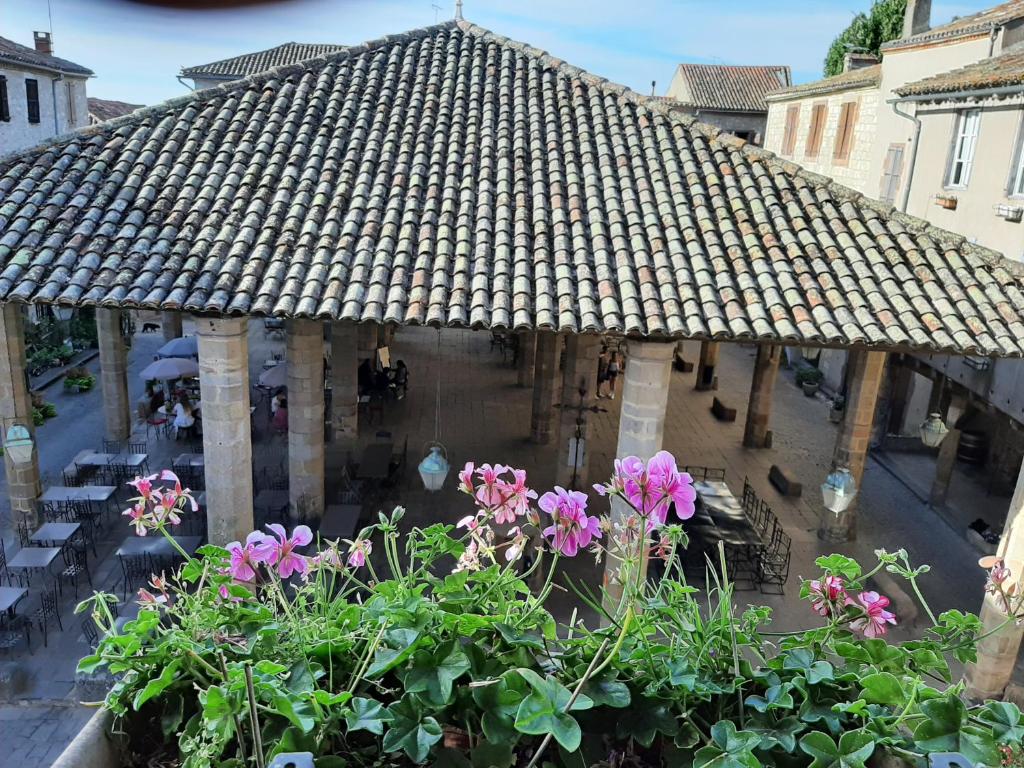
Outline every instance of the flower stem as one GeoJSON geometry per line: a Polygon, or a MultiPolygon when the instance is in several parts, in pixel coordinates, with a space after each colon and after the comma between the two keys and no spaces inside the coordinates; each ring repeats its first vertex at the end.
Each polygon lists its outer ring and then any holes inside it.
{"type": "Polygon", "coordinates": [[[157,528],[160,532],[169,542],[176,551],[182,556],[184,560],[189,562],[193,559],[178,543],[171,534],[167,531],[164,523],[159,523],[157,528]]]}

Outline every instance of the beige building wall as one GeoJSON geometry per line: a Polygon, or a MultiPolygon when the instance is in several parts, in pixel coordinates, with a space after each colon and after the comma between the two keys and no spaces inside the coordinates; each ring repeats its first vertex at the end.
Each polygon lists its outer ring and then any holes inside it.
{"type": "Polygon", "coordinates": [[[997,206],[1024,208],[1024,196],[1015,197],[1008,194],[1024,112],[1024,100],[1018,95],[1010,100],[946,104],[939,106],[921,105],[917,114],[921,121],[921,135],[915,174],[911,187],[908,213],[925,219],[942,228],[962,234],[970,240],[999,251],[1009,258],[1024,261],[1024,223],[1009,221],[997,214],[997,206]],[[981,109],[977,140],[971,171],[966,188],[951,188],[946,184],[958,113],[967,108],[981,109]],[[936,201],[936,195],[955,196],[956,209],[942,208],[936,201]]]}
{"type": "Polygon", "coordinates": [[[872,194],[869,175],[874,151],[879,100],[878,88],[864,87],[831,93],[808,95],[802,98],[770,102],[764,147],[769,150],[794,161],[807,169],[833,178],[840,183],[867,194],[877,195],[877,189],[872,194]],[[842,105],[848,102],[857,102],[858,106],[853,145],[848,160],[838,161],[834,157],[835,148],[842,105]],[[813,109],[816,104],[825,104],[828,109],[820,146],[815,157],[808,156],[807,151],[813,109]],[[799,105],[800,112],[793,153],[787,155],[782,152],[787,110],[791,105],[799,105]]]}

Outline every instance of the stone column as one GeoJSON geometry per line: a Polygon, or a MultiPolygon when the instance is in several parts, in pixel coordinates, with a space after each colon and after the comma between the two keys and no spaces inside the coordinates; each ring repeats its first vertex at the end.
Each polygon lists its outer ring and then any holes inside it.
{"type": "Polygon", "coordinates": [[[747,411],[743,445],[749,448],[763,448],[770,447],[770,435],[769,426],[774,386],[781,357],[781,345],[759,344],[757,350],[747,411]]]}
{"type": "MultiPolygon", "coordinates": [[[[886,353],[881,351],[851,350],[848,362],[848,398],[833,457],[833,466],[844,466],[848,468],[860,492],[867,453],[870,443],[880,385],[885,365],[886,353]]],[[[818,537],[833,544],[853,540],[856,536],[856,499],[847,510],[837,517],[834,513],[822,507],[818,537]]]]}
{"type": "MultiPolygon", "coordinates": [[[[662,447],[674,349],[674,344],[670,342],[631,341],[628,344],[626,365],[623,385],[616,457],[636,456],[646,461],[655,455],[662,447]]],[[[603,582],[607,593],[606,605],[614,608],[618,603],[623,590],[614,578],[619,570],[619,559],[609,553],[606,560],[603,582]]],[[[611,506],[612,523],[622,522],[632,511],[622,500],[614,499],[611,506]]]]}
{"type": "Polygon", "coordinates": [[[101,376],[101,382],[107,438],[111,440],[125,440],[129,437],[131,429],[131,414],[128,396],[127,369],[127,346],[123,337],[121,324],[122,312],[116,309],[96,308],[96,317],[101,376]]]}
{"type": "MultiPolygon", "coordinates": [[[[1000,698],[1013,674],[1019,649],[1024,632],[1024,628],[1011,623],[978,643],[976,663],[966,665],[967,695],[975,700],[1000,698]]],[[[1024,517],[1021,512],[1024,507],[1024,466],[1022,466],[1008,512],[997,553],[1011,568],[1013,580],[1019,585],[1024,581],[1024,517]]],[[[985,595],[980,613],[983,634],[994,631],[1006,621],[1007,615],[994,596],[985,595]]]]}
{"type": "Polygon", "coordinates": [[[379,326],[371,323],[365,323],[358,326],[358,358],[361,360],[369,358],[375,366],[376,364],[376,351],[378,347],[379,333],[379,326]]]}
{"type": "Polygon", "coordinates": [[[207,503],[207,522],[210,543],[221,546],[233,541],[244,541],[246,536],[254,527],[253,502],[253,472],[251,439],[247,320],[243,318],[197,318],[196,322],[203,420],[204,471],[207,503]]]}
{"type": "Polygon", "coordinates": [[[323,329],[323,322],[310,320],[288,320],[287,325],[287,395],[289,438],[289,486],[292,515],[305,522],[318,520],[322,516],[325,502],[325,479],[323,329]]]}
{"type": "Polygon", "coordinates": [[[701,343],[696,375],[695,389],[702,391],[716,389],[715,372],[718,357],[719,347],[717,342],[703,341],[701,343]]]}
{"type": "Polygon", "coordinates": [[[561,343],[561,336],[551,331],[538,331],[537,335],[531,427],[531,441],[538,444],[546,444],[550,442],[552,434],[552,419],[556,394],[558,390],[558,380],[561,343]]]}
{"type": "Polygon", "coordinates": [[[890,407],[887,423],[887,430],[889,434],[900,435],[904,434],[904,424],[906,417],[906,410],[911,396],[914,373],[910,367],[893,359],[890,363],[890,380],[891,384],[890,407]]]}
{"type": "Polygon", "coordinates": [[[961,431],[958,427],[960,421],[966,410],[968,400],[962,395],[952,395],[945,419],[948,432],[940,445],[936,459],[935,474],[929,495],[929,504],[934,507],[942,506],[947,499],[953,472],[955,466],[961,431]]]}
{"type": "Polygon", "coordinates": [[[163,338],[165,342],[170,341],[183,335],[183,324],[182,313],[174,311],[163,311],[161,314],[161,327],[163,338]]]}
{"type": "Polygon", "coordinates": [[[536,345],[537,335],[532,331],[523,331],[518,334],[517,383],[519,387],[527,387],[532,386],[534,377],[534,369],[537,343],[536,345]]]}
{"type": "MultiPolygon", "coordinates": [[[[0,431],[5,442],[7,429],[16,424],[26,427],[35,441],[35,428],[33,424],[27,374],[22,311],[21,305],[13,303],[4,303],[0,315],[0,410],[0,431]]],[[[4,460],[10,505],[13,521],[26,523],[32,531],[39,523],[35,501],[41,492],[38,451],[37,445],[29,462],[15,465],[5,451],[4,460]]]]}
{"type": "Polygon", "coordinates": [[[589,411],[578,409],[583,391],[582,404],[585,410],[594,404],[596,396],[597,362],[602,341],[596,335],[574,335],[567,337],[567,353],[561,393],[561,406],[558,424],[558,461],[556,475],[556,483],[568,489],[573,484],[574,470],[572,464],[576,464],[574,487],[578,489],[586,485],[590,451],[589,440],[589,411]],[[584,450],[582,454],[570,450],[570,442],[576,435],[577,419],[581,419],[580,430],[584,450]]]}
{"type": "Polygon", "coordinates": [[[358,436],[358,326],[333,322],[331,329],[331,338],[332,422],[334,442],[353,440],[358,436]]]}

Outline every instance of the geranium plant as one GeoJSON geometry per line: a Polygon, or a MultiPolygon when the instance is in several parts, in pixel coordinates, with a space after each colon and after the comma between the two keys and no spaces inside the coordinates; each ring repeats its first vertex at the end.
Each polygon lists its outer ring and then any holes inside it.
{"type": "MultiPolygon", "coordinates": [[[[85,603],[104,633],[98,649],[79,664],[86,672],[105,666],[118,677],[104,704],[137,734],[158,735],[145,750],[164,750],[188,767],[265,765],[278,752],[312,751],[318,767],[423,764],[481,768],[520,766],[800,766],[857,768],[874,755],[892,754],[915,764],[932,751],[959,751],[977,764],[995,765],[1018,752],[1024,726],[1016,706],[1002,702],[968,705],[948,661],[970,662],[980,628],[978,618],[954,610],[935,617],[920,640],[889,644],[885,633],[898,619],[887,599],[866,586],[880,568],[906,578],[915,594],[927,567],[912,567],[905,552],[883,552],[870,570],[839,554],[817,560],[822,573],[801,585],[810,628],[795,632],[772,632],[770,608],[736,609],[721,551],[709,560],[705,594],[686,582],[680,558],[690,556],[684,522],[693,514],[696,496],[689,477],[666,452],[646,462],[632,457],[616,462],[613,478],[595,488],[620,511],[613,517],[593,514],[587,494],[558,488],[540,495],[527,485],[526,472],[501,465],[465,466],[458,479],[474,510],[453,525],[440,523],[399,533],[404,510],[396,509],[349,541],[317,542],[309,528],[272,525],[224,548],[205,546],[172,576],[160,576],[141,594],[140,616],[115,632],[111,595],[97,595],[85,603]],[[605,589],[570,581],[567,595],[599,617],[588,625],[574,609],[559,623],[549,608],[562,562],[586,552],[618,563],[618,578],[605,589]],[[650,558],[664,559],[664,575],[656,581],[646,576],[650,558]]],[[[126,514],[140,534],[166,535],[195,502],[171,472],[134,481],[139,495],[126,514]]],[[[991,588],[1004,595],[1013,621],[1020,606],[1003,586],[1007,578],[994,570],[991,588]]]]}

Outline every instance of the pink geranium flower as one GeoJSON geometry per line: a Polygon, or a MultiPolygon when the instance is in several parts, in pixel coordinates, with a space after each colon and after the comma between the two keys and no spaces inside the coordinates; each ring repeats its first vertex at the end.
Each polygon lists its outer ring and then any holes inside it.
{"type": "Polygon", "coordinates": [[[124,511],[122,514],[129,517],[132,525],[135,527],[136,535],[141,536],[146,536],[148,527],[145,502],[140,500],[129,509],[124,511]]]}
{"type": "Polygon", "coordinates": [[[856,602],[849,600],[848,604],[856,606],[864,611],[865,615],[851,622],[851,628],[857,631],[861,631],[867,638],[876,638],[885,634],[887,630],[886,624],[896,625],[896,616],[886,609],[890,604],[889,599],[873,591],[866,591],[859,594],[856,602]]]}
{"type": "Polygon", "coordinates": [[[487,509],[493,509],[505,503],[505,497],[502,491],[504,484],[500,477],[510,468],[500,464],[484,464],[475,472],[482,482],[476,491],[476,498],[480,505],[487,509]]]}
{"type": "MultiPolygon", "coordinates": [[[[268,537],[261,532],[253,531],[247,537],[244,545],[237,541],[229,543],[226,547],[230,554],[230,565],[228,571],[235,580],[248,583],[254,581],[256,577],[256,566],[263,561],[262,555],[269,554],[269,548],[265,546],[268,542],[268,537]]],[[[272,539],[269,546],[273,546],[272,539]]]]}
{"type": "Polygon", "coordinates": [[[828,574],[821,580],[811,580],[809,587],[812,603],[812,609],[821,616],[828,617],[834,615],[837,607],[845,604],[847,600],[845,588],[842,578],[828,574]]]}
{"type": "MultiPolygon", "coordinates": [[[[692,479],[689,474],[678,470],[675,459],[671,454],[665,451],[659,451],[649,462],[647,468],[651,489],[656,496],[660,496],[659,506],[666,514],[668,504],[674,505],[678,517],[684,520],[694,516],[695,510],[696,492],[692,485],[692,479]]],[[[665,513],[660,518],[664,522],[665,513]]]]}
{"type": "Polygon", "coordinates": [[[460,471],[458,476],[460,481],[459,490],[463,492],[471,495],[475,494],[475,490],[473,482],[473,477],[475,466],[473,462],[467,462],[462,471],[460,471]]]}
{"type": "Polygon", "coordinates": [[[508,535],[511,541],[506,551],[505,556],[506,561],[511,562],[516,560],[520,557],[529,541],[528,535],[518,526],[511,528],[508,535]]]}
{"type": "Polygon", "coordinates": [[[580,549],[588,547],[592,540],[602,536],[598,518],[587,516],[586,511],[587,499],[586,495],[577,491],[568,491],[557,485],[553,492],[545,493],[539,500],[539,507],[554,518],[554,523],[543,531],[544,536],[551,538],[554,549],[567,557],[574,557],[580,549]]]}
{"type": "Polygon", "coordinates": [[[530,499],[537,499],[537,493],[526,486],[526,471],[521,469],[511,469],[514,481],[499,483],[499,492],[503,498],[503,503],[495,512],[495,521],[500,524],[512,524],[518,516],[525,515],[529,508],[530,499]]]}
{"type": "Polygon", "coordinates": [[[134,488],[142,499],[148,501],[153,488],[153,481],[157,479],[158,475],[155,474],[144,477],[138,476],[132,481],[127,483],[134,488]]]}
{"type": "Polygon", "coordinates": [[[266,536],[256,547],[258,558],[272,566],[276,566],[278,573],[282,579],[287,579],[294,573],[304,574],[308,568],[307,558],[293,550],[297,548],[309,544],[312,540],[312,533],[309,527],[304,525],[297,526],[293,531],[292,536],[288,537],[282,525],[274,523],[266,526],[274,533],[276,539],[266,536]]]}
{"type": "Polygon", "coordinates": [[[361,567],[365,565],[367,556],[372,552],[372,542],[368,540],[360,539],[351,542],[347,560],[348,565],[352,567],[361,567]]]}

